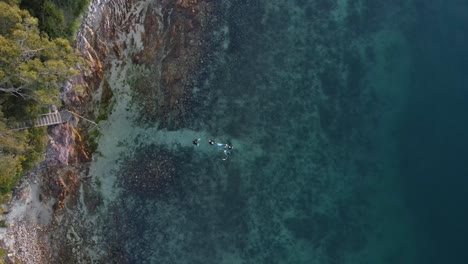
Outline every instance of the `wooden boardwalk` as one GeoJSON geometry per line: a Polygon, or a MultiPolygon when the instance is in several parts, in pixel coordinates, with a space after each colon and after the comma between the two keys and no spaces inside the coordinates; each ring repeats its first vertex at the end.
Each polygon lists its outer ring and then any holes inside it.
{"type": "Polygon", "coordinates": [[[46,114],[41,115],[38,119],[34,121],[18,123],[12,127],[12,130],[19,130],[31,128],[36,127],[47,126],[59,124],[67,122],[70,120],[73,114],[69,111],[68,110],[64,110],[59,112],[57,111],[46,114]]]}

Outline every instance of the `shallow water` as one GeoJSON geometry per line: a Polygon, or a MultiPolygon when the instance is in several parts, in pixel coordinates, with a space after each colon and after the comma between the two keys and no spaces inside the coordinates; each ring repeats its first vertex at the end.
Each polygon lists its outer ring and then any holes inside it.
{"type": "Polygon", "coordinates": [[[140,117],[130,114],[139,101],[128,91],[133,82],[119,80],[136,74],[151,79],[153,72],[135,65],[115,66],[109,77],[118,101],[111,117],[100,126],[107,136],[102,138],[98,149],[103,155],[97,156],[90,171],[98,177],[105,202],[98,217],[101,235],[106,238],[102,246],[111,257],[127,263],[459,263],[458,257],[467,233],[463,225],[465,205],[447,206],[458,200],[466,187],[462,176],[466,174],[465,132],[466,118],[463,114],[466,98],[463,70],[467,62],[464,48],[467,13],[459,11],[468,4],[459,0],[454,10],[447,4],[423,1],[225,1],[217,7],[219,18],[210,40],[212,52],[205,55],[206,66],[198,71],[199,81],[194,83],[192,118],[183,122],[183,127],[162,129],[157,122],[141,125],[140,117]],[[234,147],[227,160],[223,162],[223,150],[207,143],[209,138],[224,143],[230,142],[234,147]],[[194,138],[202,138],[198,147],[191,144],[194,138]]]}

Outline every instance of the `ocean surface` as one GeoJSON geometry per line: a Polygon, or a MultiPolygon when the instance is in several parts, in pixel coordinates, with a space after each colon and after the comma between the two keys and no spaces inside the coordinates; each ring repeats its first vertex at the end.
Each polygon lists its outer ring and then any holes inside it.
{"type": "Polygon", "coordinates": [[[106,121],[100,122],[102,137],[90,171],[104,199],[96,214],[96,230],[103,239],[100,244],[107,258],[119,263],[352,263],[386,264],[409,263],[465,263],[468,258],[468,205],[465,196],[468,192],[468,73],[468,1],[464,0],[295,0],[220,0],[201,67],[194,74],[191,114],[189,119],[175,120],[170,116],[161,121],[144,119],[148,113],[140,112],[138,97],[129,92],[135,78],[144,78],[150,82],[159,78],[151,68],[127,64],[124,71],[115,63],[108,75],[116,100],[113,112],[106,121]],[[223,144],[231,143],[234,148],[225,154],[223,147],[208,145],[209,138],[223,144]],[[199,147],[191,143],[196,138],[201,138],[199,147]]]}

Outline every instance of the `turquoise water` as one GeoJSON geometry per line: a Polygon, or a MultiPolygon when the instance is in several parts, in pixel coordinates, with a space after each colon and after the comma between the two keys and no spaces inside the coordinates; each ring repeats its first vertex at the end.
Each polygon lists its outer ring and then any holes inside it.
{"type": "Polygon", "coordinates": [[[440,1],[250,1],[221,1],[205,58],[205,67],[200,69],[194,83],[192,118],[179,123],[168,130],[149,123],[137,132],[127,132],[136,144],[123,150],[113,174],[116,178],[114,185],[106,181],[107,175],[101,175],[104,188],[122,190],[110,202],[100,221],[108,259],[121,263],[460,263],[468,229],[464,225],[467,209],[462,196],[466,191],[466,116],[464,112],[467,95],[464,72],[468,63],[466,45],[468,4],[464,1],[452,1],[453,5],[440,1]],[[231,142],[234,148],[225,162],[222,150],[207,144],[208,137],[222,143],[231,142]],[[142,132],[154,138],[151,142],[140,139],[142,132]],[[192,146],[191,141],[201,137],[200,147],[192,146]]]}

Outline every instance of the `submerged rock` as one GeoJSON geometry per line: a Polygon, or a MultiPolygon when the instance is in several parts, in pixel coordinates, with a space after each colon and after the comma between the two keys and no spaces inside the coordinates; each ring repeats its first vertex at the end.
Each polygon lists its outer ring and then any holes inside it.
{"type": "Polygon", "coordinates": [[[174,182],[177,177],[177,171],[176,166],[178,158],[170,151],[161,147],[155,146],[147,146],[136,151],[133,157],[127,159],[119,174],[120,174],[120,183],[123,189],[131,193],[147,195],[158,195],[164,193],[174,182]]]}

